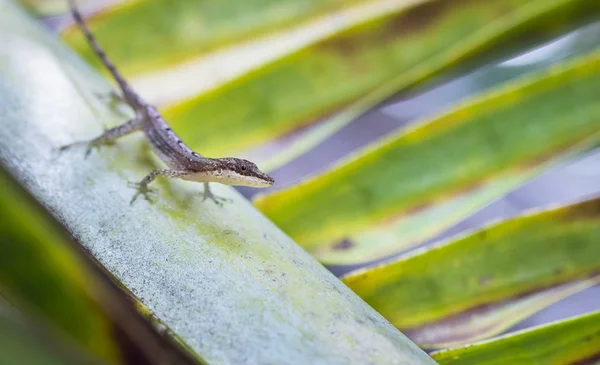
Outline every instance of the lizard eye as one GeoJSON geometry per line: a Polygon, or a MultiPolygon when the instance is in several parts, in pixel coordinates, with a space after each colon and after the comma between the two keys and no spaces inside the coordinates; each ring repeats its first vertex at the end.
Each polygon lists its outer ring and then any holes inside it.
{"type": "Polygon", "coordinates": [[[244,172],[246,170],[246,166],[242,166],[241,168],[244,172]]]}

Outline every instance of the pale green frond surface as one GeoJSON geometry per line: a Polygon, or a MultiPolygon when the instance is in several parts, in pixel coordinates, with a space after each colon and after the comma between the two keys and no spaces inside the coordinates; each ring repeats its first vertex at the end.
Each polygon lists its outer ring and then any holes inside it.
{"type": "MultiPolygon", "coordinates": [[[[399,328],[409,333],[413,332],[433,343],[467,342],[473,339],[498,333],[515,323],[514,310],[506,310],[512,298],[519,298],[514,309],[530,314],[564,297],[560,292],[566,288],[567,294],[578,291],[568,287],[543,293],[539,296],[522,297],[549,287],[600,273],[600,197],[540,212],[535,212],[490,225],[460,237],[409,254],[371,268],[360,269],[345,276],[343,280],[352,290],[399,328]],[[458,328],[454,333],[451,329],[452,323],[458,328]],[[429,327],[429,333],[420,327],[429,327]]],[[[597,277],[577,286],[581,289],[599,282],[597,277]]],[[[522,313],[516,313],[517,320],[522,318],[522,313]]]]}
{"type": "Polygon", "coordinates": [[[201,200],[201,184],[179,181],[157,181],[158,195],[155,205],[142,200],[129,204],[134,191],[127,186],[127,181],[137,181],[154,168],[141,135],[127,137],[85,159],[83,149],[73,148],[58,154],[57,148],[65,144],[95,137],[102,131],[101,123],[120,124],[126,119],[112,111],[93,95],[107,89],[107,85],[59,42],[37,26],[11,1],[1,0],[0,8],[0,161],[37,200],[50,210],[92,256],[122,285],[126,288],[189,349],[211,363],[322,363],[435,364],[433,360],[331,274],[231,188],[219,185],[213,187],[214,193],[234,200],[222,207],[201,200]]]}
{"type": "MultiPolygon", "coordinates": [[[[412,5],[401,11],[396,11],[337,34],[264,66],[217,88],[184,101],[164,106],[163,111],[166,117],[191,146],[210,156],[223,156],[247,149],[314,123],[350,106],[349,110],[335,121],[332,128],[308,143],[309,148],[340,128],[373,105],[408,87],[416,85],[445,70],[471,60],[506,42],[519,41],[532,35],[551,34],[567,26],[577,24],[587,17],[600,16],[600,4],[596,2],[555,0],[516,1],[494,0],[457,2],[433,1],[412,5]]],[[[266,162],[273,167],[286,161],[266,162]]]]}
{"type": "Polygon", "coordinates": [[[291,187],[257,197],[254,204],[300,244],[324,262],[339,264],[362,262],[388,255],[427,239],[460,220],[473,211],[537,174],[550,164],[585,150],[600,140],[600,105],[596,96],[600,94],[600,52],[596,51],[534,75],[529,75],[477,96],[441,114],[375,143],[325,172],[291,187]]]}
{"type": "Polygon", "coordinates": [[[594,365],[600,363],[600,312],[591,313],[517,332],[493,339],[459,348],[444,350],[431,354],[442,365],[534,365],[541,364],[564,365],[594,365]]]}

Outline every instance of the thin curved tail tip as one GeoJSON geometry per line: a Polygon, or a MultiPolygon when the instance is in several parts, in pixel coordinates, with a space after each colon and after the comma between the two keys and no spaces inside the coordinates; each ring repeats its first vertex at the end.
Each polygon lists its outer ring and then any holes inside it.
{"type": "Polygon", "coordinates": [[[86,22],[76,6],[76,0],[67,0],[68,4],[69,4],[71,13],[76,23],[86,38],[94,52],[104,65],[110,72],[119,85],[125,99],[132,107],[141,103],[139,96],[135,93],[114,65],[109,59],[102,47],[98,43],[95,37],[87,26],[86,22]]]}
{"type": "Polygon", "coordinates": [[[77,9],[77,5],[75,0],[67,0],[67,2],[69,9],[71,13],[78,12],[77,9]]]}
{"type": "Polygon", "coordinates": [[[77,23],[80,24],[83,22],[83,18],[77,6],[76,0],[67,0],[68,5],[69,9],[70,12],[77,23]]]}

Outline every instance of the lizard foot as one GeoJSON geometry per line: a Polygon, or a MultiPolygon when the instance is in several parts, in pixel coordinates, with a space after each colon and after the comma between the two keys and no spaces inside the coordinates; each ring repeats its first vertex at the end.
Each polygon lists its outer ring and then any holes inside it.
{"type": "Polygon", "coordinates": [[[87,143],[87,145],[85,154],[85,158],[86,160],[94,149],[99,152],[101,147],[102,143],[100,143],[96,140],[93,140],[87,143]]]}
{"type": "Polygon", "coordinates": [[[90,141],[86,141],[76,142],[70,144],[59,147],[57,151],[62,152],[66,150],[76,146],[84,145],[86,146],[85,157],[84,157],[86,160],[94,149],[98,151],[99,151],[102,145],[108,145],[109,143],[96,139],[90,141]]]}
{"type": "Polygon", "coordinates": [[[226,198],[217,196],[212,193],[209,189],[205,189],[204,192],[203,196],[203,200],[204,202],[207,198],[208,199],[212,200],[215,204],[219,206],[223,206],[223,202],[230,202],[233,200],[226,198]]]}
{"type": "Polygon", "coordinates": [[[129,181],[128,186],[137,190],[130,202],[131,206],[141,194],[148,202],[153,203],[154,201],[152,196],[157,194],[157,190],[149,188],[147,184],[131,182],[130,183],[129,181]]]}

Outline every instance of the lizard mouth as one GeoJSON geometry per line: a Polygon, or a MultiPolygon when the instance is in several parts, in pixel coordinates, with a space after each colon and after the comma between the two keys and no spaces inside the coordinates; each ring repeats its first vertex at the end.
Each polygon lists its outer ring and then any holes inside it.
{"type": "Polygon", "coordinates": [[[272,186],[274,183],[274,179],[267,175],[263,177],[243,176],[245,181],[243,185],[244,186],[254,187],[259,188],[264,188],[272,186]]]}
{"type": "Polygon", "coordinates": [[[243,175],[231,170],[218,170],[209,174],[209,176],[203,175],[196,178],[192,178],[189,180],[212,182],[214,182],[234,186],[245,186],[257,188],[264,188],[272,186],[274,183],[274,179],[265,174],[253,174],[243,175]]]}
{"type": "Polygon", "coordinates": [[[273,178],[270,176],[257,169],[255,169],[242,174],[234,173],[231,175],[236,175],[244,182],[238,185],[260,188],[264,188],[272,186],[275,182],[273,178]]]}

